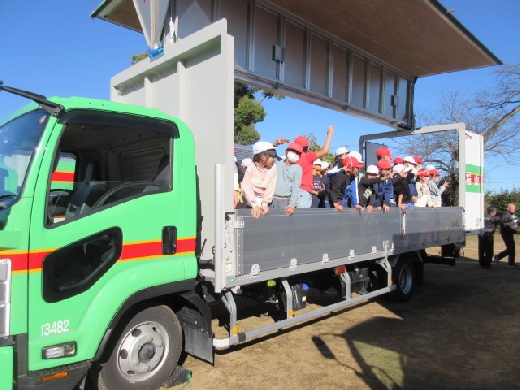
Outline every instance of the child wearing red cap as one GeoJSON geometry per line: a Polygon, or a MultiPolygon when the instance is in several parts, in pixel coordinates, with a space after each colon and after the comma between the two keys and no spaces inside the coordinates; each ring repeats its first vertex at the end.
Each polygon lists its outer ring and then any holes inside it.
{"type": "MultiPolygon", "coordinates": [[[[359,170],[359,168],[364,166],[354,157],[348,156],[342,160],[342,166],[340,171],[331,178],[329,190],[330,204],[339,211],[343,211],[343,200],[347,186],[350,185],[351,179],[351,175],[355,175],[359,170]]],[[[363,208],[359,204],[354,207],[363,210],[363,208]]]]}
{"type": "Polygon", "coordinates": [[[310,208],[312,204],[313,174],[313,162],[317,159],[322,157],[328,153],[332,137],[334,133],[334,126],[329,125],[325,142],[323,148],[316,152],[308,152],[309,143],[308,139],[303,136],[296,137],[294,142],[300,144],[303,148],[303,152],[297,164],[301,166],[303,172],[302,177],[297,205],[296,208],[310,208]]]}
{"type": "Polygon", "coordinates": [[[432,200],[438,208],[442,206],[442,195],[443,193],[449,185],[449,181],[445,181],[442,185],[438,186],[438,182],[440,178],[440,173],[436,168],[429,170],[430,180],[428,184],[429,189],[432,200]]]}

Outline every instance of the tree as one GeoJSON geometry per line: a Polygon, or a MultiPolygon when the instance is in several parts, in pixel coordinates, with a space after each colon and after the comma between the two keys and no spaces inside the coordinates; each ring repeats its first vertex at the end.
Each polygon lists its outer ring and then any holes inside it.
{"type": "MultiPolygon", "coordinates": [[[[482,135],[484,140],[484,149],[486,158],[495,157],[502,158],[506,164],[516,164],[516,159],[511,156],[519,156],[518,144],[520,132],[520,116],[516,115],[520,110],[520,64],[502,66],[495,71],[495,81],[491,89],[479,91],[473,95],[467,96],[459,91],[448,91],[440,97],[438,109],[432,110],[425,110],[417,114],[417,121],[418,127],[429,125],[464,122],[469,131],[482,135]]],[[[433,164],[439,169],[446,173],[446,177],[454,184],[458,181],[457,168],[455,161],[458,156],[458,135],[454,132],[441,132],[432,134],[420,135],[398,139],[396,143],[398,153],[404,155],[420,156],[426,161],[433,164]]],[[[455,184],[445,193],[449,197],[454,198],[457,188],[455,184]]],[[[494,166],[486,165],[491,168],[494,166]]]]}
{"type": "Polygon", "coordinates": [[[514,188],[510,191],[507,190],[499,194],[493,194],[488,191],[485,195],[485,203],[486,207],[492,206],[497,208],[499,214],[505,211],[509,203],[513,203],[517,205],[520,204],[520,188],[514,188]]]}
{"type": "Polygon", "coordinates": [[[137,54],[133,54],[131,57],[131,65],[134,65],[143,60],[149,57],[148,52],[142,52],[144,53],[137,54]]]}
{"type": "Polygon", "coordinates": [[[234,142],[243,145],[249,145],[259,140],[261,136],[255,128],[255,124],[262,121],[267,114],[261,104],[266,99],[276,98],[278,100],[285,98],[281,95],[267,91],[261,91],[261,98],[255,101],[255,97],[260,91],[258,88],[237,82],[235,82],[234,87],[234,142]]]}

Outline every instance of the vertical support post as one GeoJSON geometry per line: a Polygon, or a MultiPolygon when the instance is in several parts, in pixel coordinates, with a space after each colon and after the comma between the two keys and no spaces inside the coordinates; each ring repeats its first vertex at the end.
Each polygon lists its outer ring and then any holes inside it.
{"type": "Polygon", "coordinates": [[[229,324],[230,346],[238,341],[233,339],[238,338],[237,334],[233,333],[233,330],[236,329],[237,323],[237,310],[236,306],[232,292],[228,290],[222,295],[221,299],[227,309],[229,313],[229,324]],[[234,342],[230,342],[233,340],[234,342]]]}
{"type": "Polygon", "coordinates": [[[293,311],[293,299],[291,287],[286,279],[282,279],[282,285],[284,288],[286,295],[286,309],[287,319],[291,318],[290,312],[291,314],[293,311]]]}
{"type": "Polygon", "coordinates": [[[352,298],[351,283],[351,279],[347,271],[344,273],[340,274],[340,277],[345,284],[345,300],[349,300],[352,298]]]}
{"type": "Polygon", "coordinates": [[[225,285],[225,269],[223,255],[223,247],[224,233],[223,229],[224,219],[224,201],[223,196],[224,192],[223,190],[224,176],[222,164],[215,164],[215,206],[214,210],[215,232],[215,246],[214,250],[215,272],[215,283],[214,287],[216,293],[220,293],[225,285]]]}

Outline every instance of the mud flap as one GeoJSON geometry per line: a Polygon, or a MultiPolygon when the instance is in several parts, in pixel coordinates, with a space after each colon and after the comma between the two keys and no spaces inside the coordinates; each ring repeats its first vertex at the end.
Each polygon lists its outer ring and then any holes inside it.
{"type": "Polygon", "coordinates": [[[184,351],[189,354],[212,363],[213,363],[213,336],[211,322],[211,311],[204,301],[194,292],[188,292],[180,295],[191,303],[195,307],[190,307],[186,305],[181,308],[176,314],[182,326],[185,338],[185,342],[184,351]]]}

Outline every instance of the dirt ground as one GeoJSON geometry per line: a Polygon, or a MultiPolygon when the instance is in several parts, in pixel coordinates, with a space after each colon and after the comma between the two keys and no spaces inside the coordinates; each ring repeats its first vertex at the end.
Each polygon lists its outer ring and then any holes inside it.
{"type": "MultiPolygon", "coordinates": [[[[426,264],[424,286],[416,288],[410,301],[404,304],[390,302],[386,297],[381,297],[233,347],[225,351],[216,351],[214,366],[190,356],[182,364],[193,372],[190,382],[172,388],[222,390],[307,389],[520,389],[520,301],[520,270],[511,270],[506,267],[506,258],[495,269],[485,270],[478,267],[475,237],[469,237],[466,248],[455,266],[426,264]]],[[[238,321],[241,331],[251,329],[255,324],[272,321],[270,315],[258,313],[250,318],[238,321]]],[[[213,331],[220,337],[226,337],[226,332],[215,318],[213,331]]],[[[505,248],[498,234],[495,238],[495,253],[505,248]]]]}

